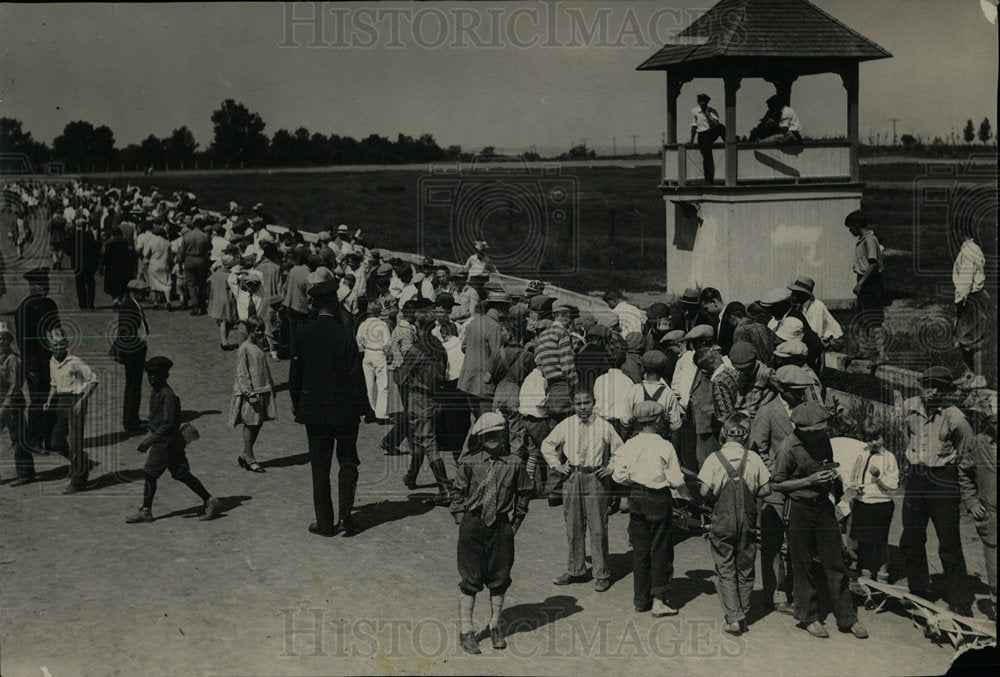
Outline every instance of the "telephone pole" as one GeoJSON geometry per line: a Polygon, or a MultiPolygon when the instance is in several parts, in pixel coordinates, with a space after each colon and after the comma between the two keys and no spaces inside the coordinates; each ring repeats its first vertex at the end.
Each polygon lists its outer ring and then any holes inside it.
{"type": "Polygon", "coordinates": [[[896,146],[897,144],[896,123],[899,121],[898,120],[897,118],[890,118],[893,124],[893,146],[896,146]]]}
{"type": "Polygon", "coordinates": [[[637,135],[631,135],[631,137],[633,141],[633,156],[637,156],[636,147],[636,143],[637,135]]]}
{"type": "Polygon", "coordinates": [[[617,152],[616,137],[613,137],[613,156],[617,156],[617,152]]]}

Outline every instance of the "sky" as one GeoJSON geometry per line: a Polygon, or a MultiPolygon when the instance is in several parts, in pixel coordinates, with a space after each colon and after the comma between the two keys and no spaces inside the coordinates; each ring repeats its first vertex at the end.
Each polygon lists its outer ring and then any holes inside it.
{"type": "MultiPolygon", "coordinates": [[[[36,139],[50,143],[69,121],[84,120],[113,129],[118,148],[187,125],[203,148],[212,142],[211,114],[227,97],[241,102],[264,119],[267,133],[304,126],[312,132],[356,137],[432,134],[441,146],[457,144],[470,151],[491,145],[504,152],[563,150],[582,142],[601,152],[657,148],[666,127],[664,74],[634,69],[711,4],[712,0],[570,1],[541,2],[412,3],[0,4],[0,116],[19,118],[36,139]]],[[[816,5],[894,54],[894,58],[861,63],[860,126],[863,143],[876,134],[889,138],[896,117],[897,133],[946,138],[972,118],[977,125],[986,116],[997,129],[997,26],[988,21],[978,0],[813,0],[816,5]]],[[[846,95],[838,76],[800,77],[791,98],[807,137],[843,135],[846,128],[846,95]]],[[[738,91],[738,133],[747,133],[761,113],[772,86],[750,79],[738,91]]],[[[705,90],[722,109],[722,81],[697,79],[683,88],[678,110],[689,110],[697,93],[705,90]]],[[[687,115],[681,114],[679,136],[686,137],[687,115]]]]}

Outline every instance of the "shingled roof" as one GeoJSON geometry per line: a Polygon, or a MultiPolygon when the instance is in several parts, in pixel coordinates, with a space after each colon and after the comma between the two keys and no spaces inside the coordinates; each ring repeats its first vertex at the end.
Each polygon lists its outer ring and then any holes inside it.
{"type": "Polygon", "coordinates": [[[722,0],[678,34],[678,44],[668,44],[639,66],[636,70],[682,70],[699,71],[710,62],[720,66],[739,61],[773,65],[782,59],[797,70],[819,72],[821,63],[861,61],[892,57],[889,52],[839,21],[806,0],[722,0]]]}

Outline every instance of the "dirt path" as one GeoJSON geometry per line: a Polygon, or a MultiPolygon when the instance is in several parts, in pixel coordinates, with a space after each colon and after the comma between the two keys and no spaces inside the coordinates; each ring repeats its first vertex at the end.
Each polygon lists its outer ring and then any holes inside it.
{"type": "MultiPolygon", "coordinates": [[[[165,477],[157,494],[152,525],[126,525],[122,519],[140,502],[141,485],[129,471],[142,467],[135,439],[118,439],[122,369],[107,360],[104,338],[82,338],[73,350],[98,369],[101,382],[86,427],[88,451],[99,464],[91,476],[100,488],[77,496],[61,496],[65,464],[52,456],[35,458],[44,481],[18,489],[7,486],[14,469],[6,436],[2,439],[0,502],[0,635],[3,675],[289,675],[382,673],[609,674],[662,675],[665,665],[682,674],[940,674],[948,667],[953,651],[928,641],[903,615],[859,611],[873,637],[865,643],[835,632],[827,641],[810,638],[787,617],[774,614],[755,620],[747,636],[737,640],[721,632],[721,611],[712,586],[712,565],[706,542],[692,537],[677,545],[672,596],[682,613],[676,618],[659,620],[632,612],[632,579],[625,515],[613,515],[609,526],[614,587],[599,595],[588,584],[558,588],[549,583],[566,562],[562,511],[535,500],[517,542],[518,554],[504,618],[511,636],[507,650],[469,658],[457,648],[456,528],[446,510],[426,508],[418,499],[433,489],[407,492],[400,481],[407,457],[386,457],[376,445],[385,428],[363,425],[359,447],[362,460],[358,519],[364,531],[353,539],[312,537],[305,528],[313,518],[304,430],[292,422],[287,392],[278,396],[279,421],[263,430],[257,456],[268,468],[262,476],[238,469],[239,432],[225,426],[235,355],[218,350],[214,324],[207,318],[151,311],[151,354],[166,354],[177,364],[171,377],[187,417],[203,435],[188,452],[194,471],[224,504],[223,516],[209,523],[195,520],[199,501],[187,488],[165,477]]],[[[55,295],[66,323],[81,337],[100,337],[114,318],[107,298],[100,293],[97,312],[76,313],[71,278],[61,277],[55,295]]],[[[983,575],[982,551],[969,524],[962,527],[970,571],[983,575]]],[[[0,298],[0,311],[10,312],[22,292],[0,298]]],[[[287,361],[273,367],[277,382],[287,381],[287,361]]],[[[939,571],[933,532],[928,545],[933,568],[939,571]]],[[[481,605],[476,614],[480,628],[486,623],[486,609],[481,605]]]]}

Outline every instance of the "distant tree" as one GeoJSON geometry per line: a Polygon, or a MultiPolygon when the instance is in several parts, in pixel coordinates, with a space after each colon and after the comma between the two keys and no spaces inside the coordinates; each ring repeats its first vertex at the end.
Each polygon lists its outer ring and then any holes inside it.
{"type": "Polygon", "coordinates": [[[169,162],[171,166],[179,165],[192,166],[194,162],[194,158],[198,145],[195,141],[193,134],[185,125],[172,131],[170,137],[161,141],[166,160],[169,162]]]}
{"type": "Polygon", "coordinates": [[[487,156],[495,154],[495,146],[488,146],[483,148],[480,154],[487,156]]]}
{"type": "Polygon", "coordinates": [[[991,126],[988,118],[984,118],[979,127],[978,134],[979,141],[986,145],[990,140],[992,136],[991,126]]]}
{"type": "Polygon", "coordinates": [[[53,154],[56,158],[65,162],[75,171],[88,170],[94,167],[104,168],[115,159],[114,137],[112,131],[106,125],[95,128],[91,123],[84,121],[76,121],[67,123],[62,134],[56,137],[53,143],[53,154]]]}
{"type": "Polygon", "coordinates": [[[901,141],[904,147],[908,148],[918,144],[918,139],[912,135],[908,134],[903,134],[901,137],[901,141]]]}
{"type": "Polygon", "coordinates": [[[596,153],[592,150],[588,150],[585,144],[580,144],[571,148],[569,152],[564,156],[568,159],[587,159],[596,157],[596,153]]]}
{"type": "Polygon", "coordinates": [[[30,132],[23,131],[21,121],[13,118],[0,118],[0,152],[25,155],[31,164],[33,171],[37,172],[41,171],[41,165],[48,161],[50,154],[49,148],[46,144],[34,140],[30,132]]]}
{"type": "Polygon", "coordinates": [[[318,166],[323,166],[329,164],[331,155],[330,150],[330,140],[324,135],[320,133],[313,133],[309,140],[308,157],[311,164],[318,166]]]}
{"type": "Polygon", "coordinates": [[[940,146],[944,144],[944,143],[943,139],[939,136],[935,136],[932,142],[932,145],[936,146],[940,146]]]}
{"type": "Polygon", "coordinates": [[[214,140],[211,148],[218,161],[232,165],[247,164],[254,165],[264,160],[268,147],[268,140],[263,131],[266,125],[259,115],[248,110],[242,103],[238,103],[228,98],[211,116],[214,127],[214,140]]]}
{"type": "Polygon", "coordinates": [[[445,151],[446,159],[451,160],[460,160],[462,153],[462,149],[460,145],[449,145],[445,151]]]}
{"type": "Polygon", "coordinates": [[[155,168],[162,168],[166,160],[165,142],[153,135],[150,135],[140,143],[140,161],[143,166],[152,166],[155,168]]]}
{"type": "Polygon", "coordinates": [[[969,119],[963,131],[964,140],[967,144],[971,144],[975,140],[976,134],[975,127],[973,121],[969,119]]]}

